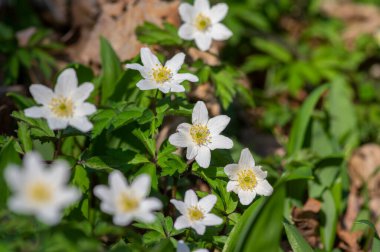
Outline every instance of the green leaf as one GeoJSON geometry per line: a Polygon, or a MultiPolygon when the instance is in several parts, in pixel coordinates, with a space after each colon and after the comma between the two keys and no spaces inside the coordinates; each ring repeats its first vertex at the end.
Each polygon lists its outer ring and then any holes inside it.
{"type": "Polygon", "coordinates": [[[148,132],[144,132],[140,129],[138,128],[132,131],[133,135],[135,135],[143,144],[146,148],[150,154],[150,155],[154,157],[155,156],[155,152],[156,146],[154,139],[150,138],[148,132]]]}
{"type": "Polygon", "coordinates": [[[26,123],[22,122],[19,122],[18,125],[18,138],[20,139],[24,152],[25,153],[31,151],[33,148],[32,140],[30,136],[30,133],[29,128],[26,123]]]}
{"type": "Polygon", "coordinates": [[[266,39],[261,39],[257,37],[256,37],[252,40],[252,44],[257,48],[264,52],[281,61],[285,63],[291,62],[292,56],[288,50],[287,50],[282,46],[276,43],[277,42],[270,41],[266,39]]]}
{"type": "Polygon", "coordinates": [[[289,142],[287,147],[289,156],[298,151],[302,148],[304,142],[307,129],[309,123],[315,106],[322,95],[327,89],[329,85],[323,85],[314,90],[310,95],[304,102],[295,119],[290,133],[289,142]]]}
{"type": "Polygon", "coordinates": [[[300,233],[296,227],[288,223],[285,222],[283,223],[288,240],[294,252],[313,252],[313,250],[304,238],[300,233]]]}
{"type": "Polygon", "coordinates": [[[102,96],[101,100],[103,105],[107,101],[109,97],[113,94],[119,78],[122,72],[120,61],[118,57],[112,47],[109,43],[105,38],[101,37],[100,42],[100,51],[102,68],[102,72],[100,78],[102,96]]]}
{"type": "Polygon", "coordinates": [[[285,188],[283,184],[281,184],[277,187],[275,187],[274,192],[271,196],[257,200],[250,206],[246,210],[238,222],[233,229],[228,238],[223,249],[224,252],[252,251],[252,247],[257,251],[278,251],[282,232],[282,223],[285,195],[285,188]]]}
{"type": "Polygon", "coordinates": [[[17,152],[14,147],[15,143],[15,141],[13,138],[9,138],[9,139],[4,145],[0,152],[0,182],[2,186],[2,188],[0,191],[0,209],[2,209],[6,207],[7,198],[9,193],[9,191],[6,185],[4,177],[4,171],[9,164],[18,164],[22,163],[17,152]]]}
{"type": "Polygon", "coordinates": [[[376,228],[373,223],[367,220],[359,220],[354,223],[364,224],[370,227],[370,228],[372,232],[374,237],[373,238],[372,248],[371,251],[380,251],[380,238],[377,232],[376,228]]]}
{"type": "Polygon", "coordinates": [[[161,28],[154,24],[152,23],[146,22],[141,26],[137,27],[136,32],[138,39],[142,42],[148,44],[172,45],[182,45],[182,41],[180,37],[178,35],[177,28],[171,24],[167,23],[165,23],[163,28],[161,28]]]}
{"type": "Polygon", "coordinates": [[[239,85],[237,82],[236,78],[235,78],[237,74],[235,70],[230,67],[226,67],[226,68],[221,70],[217,72],[212,72],[211,77],[216,88],[216,94],[219,99],[221,102],[224,109],[227,109],[232,102],[234,97],[236,93],[236,90],[235,85],[239,85]]]}
{"type": "Polygon", "coordinates": [[[31,107],[36,104],[35,103],[33,99],[29,98],[14,92],[11,92],[7,93],[7,96],[10,97],[20,110],[25,109],[29,107],[31,107]]]}
{"type": "Polygon", "coordinates": [[[333,196],[330,190],[327,190],[323,193],[322,198],[322,202],[321,215],[322,213],[321,220],[321,225],[320,230],[321,234],[321,238],[324,245],[324,249],[328,251],[331,251],[334,245],[334,243],[336,235],[336,230],[338,218],[337,211],[333,196]]]}

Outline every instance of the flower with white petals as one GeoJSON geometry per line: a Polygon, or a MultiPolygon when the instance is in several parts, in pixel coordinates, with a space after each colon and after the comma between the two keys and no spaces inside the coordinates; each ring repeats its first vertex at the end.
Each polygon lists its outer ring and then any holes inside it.
{"type": "Polygon", "coordinates": [[[9,165],[5,171],[5,179],[13,194],[8,201],[8,206],[12,211],[23,214],[30,214],[34,215],[41,221],[47,224],[52,225],[56,224],[61,220],[62,214],[62,210],[67,206],[78,200],[81,194],[76,188],[66,186],[70,176],[70,172],[69,165],[65,162],[60,160],[56,161],[47,169],[39,154],[31,152],[26,154],[23,160],[23,168],[13,165],[9,165]]]}
{"type": "MultiPolygon", "coordinates": [[[[190,252],[190,248],[186,245],[187,244],[183,242],[185,241],[179,240],[177,244],[177,248],[176,252],[190,252]]],[[[195,249],[197,250],[193,250],[193,252],[208,252],[208,250],[206,249],[195,249]]]]}
{"type": "Polygon", "coordinates": [[[210,166],[211,154],[210,150],[219,149],[228,149],[232,148],[233,144],[232,140],[220,134],[226,127],[230,120],[229,116],[221,115],[209,119],[206,106],[203,101],[198,101],[193,109],[192,118],[192,124],[186,123],[180,124],[177,128],[177,133],[172,134],[169,138],[169,142],[174,146],[187,148],[187,152],[186,156],[188,160],[195,158],[197,162],[201,167],[206,168],[210,166]]]}
{"type": "Polygon", "coordinates": [[[149,223],[153,222],[155,219],[155,215],[151,212],[162,208],[162,202],[156,198],[146,198],[149,194],[151,186],[151,179],[149,175],[145,174],[140,175],[134,179],[130,186],[128,184],[125,178],[120,171],[114,171],[109,176],[109,187],[103,185],[99,185],[94,188],[94,194],[102,200],[100,207],[103,212],[113,215],[113,220],[114,224],[122,226],[130,224],[135,219],[142,222],[149,223]]]}
{"type": "Polygon", "coordinates": [[[184,202],[173,199],[170,201],[182,215],[175,220],[174,226],[177,230],[189,227],[193,228],[199,235],[203,235],[207,226],[219,225],[224,221],[219,217],[214,214],[209,213],[212,209],[217,201],[217,197],[213,194],[204,197],[198,201],[198,197],[193,190],[187,190],[185,194],[184,202]]]}
{"type": "Polygon", "coordinates": [[[96,107],[92,104],[83,101],[87,99],[94,88],[93,83],[84,83],[78,87],[78,81],[74,69],[65,69],[58,77],[54,91],[41,84],[31,84],[30,91],[35,101],[43,106],[35,106],[25,110],[25,115],[34,118],[46,118],[49,126],[53,130],[66,128],[69,125],[74,127],[83,132],[87,132],[92,129],[93,125],[87,118],[87,116],[92,114],[96,111],[96,107]]]}
{"type": "Polygon", "coordinates": [[[175,92],[184,92],[185,88],[179,84],[186,80],[193,82],[197,82],[199,80],[197,76],[187,73],[177,73],[181,68],[182,64],[184,63],[185,55],[184,53],[179,53],[165,63],[164,67],[155,55],[151,52],[149,48],[141,48],[140,53],[141,60],[144,65],[136,64],[137,63],[130,64],[126,64],[126,68],[138,70],[144,79],[140,80],[137,84],[137,87],[141,90],[146,90],[159,89],[162,93],[175,92]]]}
{"type": "Polygon", "coordinates": [[[267,172],[261,170],[261,166],[255,166],[255,162],[249,150],[247,148],[242,150],[239,162],[238,164],[230,164],[225,167],[224,170],[230,180],[227,185],[227,191],[230,192],[232,191],[239,195],[240,202],[244,205],[248,205],[253,201],[257,194],[260,195],[267,196],[272,195],[273,189],[266,179],[267,175],[267,172]]]}
{"type": "Polygon", "coordinates": [[[217,4],[210,8],[209,0],[195,0],[193,6],[187,3],[182,3],[179,7],[179,11],[181,18],[184,22],[184,23],[179,29],[178,33],[181,38],[187,40],[194,40],[200,50],[205,51],[209,49],[212,43],[212,39],[221,41],[222,40],[226,40],[232,36],[232,32],[224,25],[220,23],[224,18],[228,12],[228,8],[227,4],[221,3],[217,4]]]}

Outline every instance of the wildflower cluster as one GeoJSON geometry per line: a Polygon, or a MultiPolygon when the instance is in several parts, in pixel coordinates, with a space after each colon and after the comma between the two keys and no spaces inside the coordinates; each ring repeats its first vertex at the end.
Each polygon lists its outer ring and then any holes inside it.
{"type": "MultiPolygon", "coordinates": [[[[153,133],[149,135],[153,138],[163,119],[158,116],[160,109],[165,111],[176,110],[175,106],[176,99],[174,93],[186,92],[183,82],[198,82],[200,78],[194,74],[181,71],[186,56],[181,51],[164,64],[145,46],[140,53],[142,64],[132,63],[125,64],[126,72],[137,70],[143,78],[137,81],[136,85],[141,91],[158,89],[152,103],[153,112],[139,112],[138,105],[131,102],[119,105],[119,114],[101,116],[107,110],[102,106],[98,112],[95,105],[85,100],[96,101],[92,95],[96,85],[86,82],[79,85],[79,77],[74,68],[67,68],[59,74],[54,91],[41,84],[30,85],[30,92],[38,106],[29,107],[24,110],[25,117],[36,119],[42,124],[46,121],[49,129],[58,133],[50,133],[56,146],[52,164],[47,166],[38,151],[25,151],[22,168],[12,165],[8,166],[5,172],[6,181],[12,193],[8,201],[8,208],[15,212],[34,215],[41,221],[50,225],[59,224],[66,208],[89,195],[97,196],[91,199],[91,208],[98,203],[102,212],[113,216],[113,224],[120,226],[130,225],[134,221],[138,222],[137,226],[153,224],[157,219],[158,211],[164,210],[164,213],[174,215],[174,210],[170,214],[171,203],[181,215],[174,221],[174,228],[179,231],[188,228],[194,229],[198,235],[204,235],[207,226],[220,226],[224,221],[224,217],[215,213],[214,209],[219,199],[213,194],[196,193],[193,189],[186,190],[183,200],[177,199],[178,195],[174,188],[170,201],[165,202],[157,192],[157,177],[151,177],[159,171],[149,170],[152,166],[156,169],[167,167],[174,169],[183,163],[182,158],[173,153],[173,146],[186,149],[186,168],[190,173],[194,162],[203,169],[210,168],[212,151],[219,149],[231,149],[234,143],[231,139],[221,134],[232,120],[227,115],[220,115],[210,118],[206,105],[203,101],[197,101],[191,112],[192,116],[191,123],[182,123],[178,125],[176,131],[168,137],[167,151],[165,155],[171,155],[170,160],[157,153],[155,141],[145,136],[145,130],[153,133]],[[80,155],[74,166],[81,164],[95,169],[102,165],[91,165],[90,158],[86,158],[86,153],[97,153],[96,148],[108,139],[102,131],[107,126],[109,131],[116,130],[128,120],[140,122],[151,121],[153,126],[148,130],[142,127],[133,130],[133,134],[143,141],[153,159],[149,160],[144,154],[136,155],[135,159],[127,164],[150,164],[133,176],[129,183],[124,169],[113,170],[108,176],[108,185],[104,185],[104,176],[98,176],[98,180],[91,181],[88,192],[81,191],[78,185],[69,185],[71,164],[58,158],[64,156],[60,151],[62,134],[71,134],[88,137],[93,140],[101,139],[80,155]],[[160,99],[170,101],[167,108],[159,107],[160,99]],[[128,107],[132,104],[135,113],[130,117],[128,107]],[[103,133],[103,138],[95,138],[103,133]],[[150,197],[152,187],[154,191],[150,197]]],[[[218,4],[210,8],[208,0],[195,0],[194,6],[184,3],[179,6],[179,13],[184,22],[178,31],[179,36],[186,40],[195,40],[195,44],[202,50],[209,50],[213,40],[225,40],[232,36],[231,30],[219,22],[226,16],[228,8],[226,4],[218,4]]],[[[270,196],[273,190],[266,179],[267,175],[255,162],[249,150],[244,148],[238,164],[225,164],[224,175],[229,181],[223,190],[236,193],[243,205],[251,204],[257,195],[270,196]]],[[[190,251],[185,243],[181,240],[178,244],[178,251],[190,251]]],[[[123,155],[128,146],[120,146],[116,149],[123,155]]],[[[121,140],[113,137],[115,143],[121,140]]],[[[79,141],[89,141],[84,138],[79,141]]]]}

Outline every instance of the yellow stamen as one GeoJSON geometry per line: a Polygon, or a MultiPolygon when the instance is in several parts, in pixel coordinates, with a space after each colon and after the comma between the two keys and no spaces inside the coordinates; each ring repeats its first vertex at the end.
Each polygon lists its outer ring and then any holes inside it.
{"type": "Polygon", "coordinates": [[[209,128],[208,130],[207,126],[196,124],[197,125],[193,125],[190,129],[190,134],[194,142],[198,145],[204,145],[211,142],[210,133],[209,128]]]}
{"type": "Polygon", "coordinates": [[[62,117],[66,118],[73,117],[74,111],[74,104],[70,98],[62,97],[54,97],[56,98],[52,98],[49,104],[49,107],[54,114],[58,117],[62,117]]]}
{"type": "Polygon", "coordinates": [[[245,170],[240,170],[238,173],[238,182],[241,189],[246,191],[254,189],[257,184],[257,181],[256,176],[252,170],[250,169],[243,169],[245,170]]]}
{"type": "Polygon", "coordinates": [[[188,218],[192,221],[198,221],[204,218],[204,214],[201,209],[200,210],[197,206],[193,206],[188,209],[188,218]]]}
{"type": "Polygon", "coordinates": [[[31,200],[38,203],[42,203],[49,202],[52,198],[52,194],[51,189],[47,184],[41,182],[30,185],[28,192],[29,196],[31,200]]]}
{"type": "Polygon", "coordinates": [[[139,201],[134,197],[133,196],[126,193],[122,193],[119,198],[118,203],[118,207],[120,211],[125,212],[130,212],[138,208],[139,204],[139,201]]]}
{"type": "Polygon", "coordinates": [[[153,78],[156,82],[161,84],[171,79],[172,75],[172,72],[168,68],[163,66],[159,66],[159,67],[153,69],[153,73],[152,74],[153,78]]]}
{"type": "Polygon", "coordinates": [[[201,13],[200,14],[199,13],[195,19],[195,26],[197,30],[202,31],[202,32],[207,30],[211,25],[211,21],[209,17],[206,16],[201,13]]]}

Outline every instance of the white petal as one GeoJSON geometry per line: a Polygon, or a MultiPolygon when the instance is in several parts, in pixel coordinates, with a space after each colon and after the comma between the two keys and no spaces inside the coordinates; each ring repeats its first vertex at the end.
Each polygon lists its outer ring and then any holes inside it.
{"type": "Polygon", "coordinates": [[[218,149],[231,149],[233,146],[233,142],[230,138],[220,135],[215,135],[217,136],[213,136],[210,144],[208,144],[208,146],[211,150],[218,149]]]}
{"type": "Polygon", "coordinates": [[[141,212],[137,212],[135,215],[135,219],[136,219],[141,222],[146,223],[151,223],[155,221],[156,217],[153,213],[142,211],[141,212]]]}
{"type": "Polygon", "coordinates": [[[224,19],[228,11],[228,5],[224,3],[220,3],[211,7],[210,12],[210,18],[214,24],[219,22],[224,19]]]}
{"type": "Polygon", "coordinates": [[[136,63],[131,63],[133,64],[126,64],[125,67],[129,69],[138,70],[142,76],[142,77],[146,79],[149,78],[149,75],[145,67],[141,65],[136,63]]]}
{"type": "Polygon", "coordinates": [[[208,111],[204,102],[200,101],[198,101],[194,107],[192,114],[192,123],[193,125],[196,124],[206,125],[208,120],[208,111]]]}
{"type": "Polygon", "coordinates": [[[264,181],[258,181],[258,183],[256,187],[255,188],[256,193],[260,195],[267,196],[271,195],[273,193],[273,189],[271,185],[269,184],[267,180],[262,180],[264,181]]]}
{"type": "Polygon", "coordinates": [[[35,107],[31,107],[24,110],[25,115],[28,117],[35,118],[39,118],[46,117],[49,113],[46,109],[45,107],[39,107],[33,106],[35,107]]]}
{"type": "Polygon", "coordinates": [[[237,174],[239,170],[239,166],[236,164],[229,164],[225,166],[224,171],[226,173],[230,180],[237,180],[237,174]]]}
{"type": "Polygon", "coordinates": [[[177,84],[172,84],[170,88],[170,92],[178,93],[181,92],[185,92],[185,88],[181,85],[177,84]]]}
{"type": "Polygon", "coordinates": [[[54,225],[60,222],[61,218],[62,215],[58,209],[54,208],[45,208],[47,207],[43,208],[39,211],[38,210],[37,217],[38,219],[46,224],[50,225],[54,225]]]}
{"type": "Polygon", "coordinates": [[[219,217],[214,214],[206,214],[204,219],[202,220],[202,224],[206,225],[207,226],[213,226],[222,224],[223,222],[222,218],[219,217]]]}
{"type": "Polygon", "coordinates": [[[199,147],[193,144],[194,145],[189,145],[187,148],[186,157],[188,160],[192,160],[191,159],[195,158],[198,153],[199,149],[199,147]]]}
{"type": "Polygon", "coordinates": [[[236,193],[238,191],[238,187],[239,183],[236,181],[229,181],[227,184],[227,192],[231,192],[232,191],[236,193]]]}
{"type": "Polygon", "coordinates": [[[210,8],[209,1],[207,0],[195,0],[194,3],[194,10],[197,12],[208,12],[210,8]]]}
{"type": "Polygon", "coordinates": [[[179,216],[176,220],[174,224],[174,228],[178,230],[189,227],[190,225],[190,223],[187,218],[183,215],[181,216],[179,216]]]}
{"type": "Polygon", "coordinates": [[[211,33],[211,37],[215,40],[225,40],[229,39],[232,35],[232,33],[225,25],[218,23],[213,25],[212,26],[211,33]]]}
{"type": "Polygon", "coordinates": [[[24,187],[23,186],[22,179],[23,177],[19,167],[15,165],[11,164],[7,166],[4,172],[4,176],[7,183],[9,187],[13,190],[19,190],[24,187]]]}
{"type": "Polygon", "coordinates": [[[146,90],[157,89],[158,87],[155,83],[149,80],[143,79],[144,80],[140,80],[136,85],[140,90],[146,90]]]}
{"type": "Polygon", "coordinates": [[[113,223],[120,226],[125,226],[129,224],[133,221],[133,215],[129,214],[118,214],[113,217],[113,223]]]}
{"type": "Polygon", "coordinates": [[[211,35],[206,33],[198,33],[193,37],[195,38],[195,42],[198,48],[202,51],[206,51],[211,47],[212,39],[211,35]]]}
{"type": "Polygon", "coordinates": [[[179,83],[180,83],[186,80],[192,82],[198,82],[199,80],[200,79],[196,76],[192,74],[188,73],[178,73],[173,76],[173,80],[179,83]]]}
{"type": "Polygon", "coordinates": [[[167,83],[163,83],[165,84],[157,85],[157,86],[160,91],[164,93],[168,93],[170,90],[170,85],[167,84],[167,83]]]}
{"type": "Polygon", "coordinates": [[[188,3],[181,3],[179,7],[179,13],[181,17],[181,19],[185,22],[190,23],[192,22],[193,14],[193,6],[188,3]]]}
{"type": "Polygon", "coordinates": [[[190,189],[191,190],[187,190],[185,193],[184,203],[188,206],[196,206],[198,203],[198,198],[195,192],[194,191],[190,189]]]}
{"type": "Polygon", "coordinates": [[[145,47],[146,48],[141,48],[140,52],[140,56],[143,64],[144,66],[150,69],[154,68],[158,66],[161,66],[161,64],[158,59],[151,51],[149,48],[145,47]]]}
{"type": "Polygon", "coordinates": [[[170,201],[175,207],[182,215],[186,215],[187,211],[187,207],[185,203],[184,202],[173,199],[170,200],[170,201]]]}
{"type": "Polygon", "coordinates": [[[47,119],[48,125],[50,129],[54,130],[61,129],[65,129],[68,125],[68,120],[64,119],[50,117],[48,118],[47,119]]]}
{"type": "Polygon", "coordinates": [[[186,23],[182,25],[181,25],[178,31],[178,33],[179,37],[185,40],[193,40],[194,38],[194,27],[191,25],[186,23]]]}
{"type": "Polygon", "coordinates": [[[226,127],[230,121],[230,117],[229,117],[225,115],[220,115],[212,118],[208,121],[207,125],[212,135],[217,135],[221,133],[226,127]]]}
{"type": "Polygon", "coordinates": [[[113,192],[121,192],[127,190],[127,185],[128,185],[126,180],[122,173],[120,171],[116,170],[117,171],[113,171],[109,176],[109,184],[113,192]]]}
{"type": "Polygon", "coordinates": [[[65,185],[68,181],[70,177],[70,170],[69,166],[67,162],[63,160],[55,160],[48,171],[48,176],[49,176],[51,180],[60,185],[65,185]]]}
{"type": "Polygon", "coordinates": [[[84,101],[89,97],[91,93],[94,89],[94,85],[91,83],[88,82],[81,84],[76,90],[73,94],[72,97],[73,101],[77,103],[80,103],[84,101]]]}
{"type": "Polygon", "coordinates": [[[100,205],[100,209],[104,212],[112,215],[113,214],[118,211],[115,208],[115,206],[113,202],[112,203],[107,201],[106,203],[106,201],[102,201],[100,205]]]}
{"type": "Polygon", "coordinates": [[[267,176],[267,172],[262,170],[261,167],[262,166],[254,166],[252,169],[254,172],[256,176],[259,180],[262,180],[266,178],[267,176]]]}
{"type": "Polygon", "coordinates": [[[203,235],[205,232],[206,226],[200,223],[194,223],[190,226],[198,233],[196,234],[203,235]]]}
{"type": "Polygon", "coordinates": [[[87,117],[75,117],[71,119],[70,118],[69,124],[75,128],[83,132],[87,132],[91,130],[93,128],[93,124],[89,121],[87,117]]]}
{"type": "Polygon", "coordinates": [[[177,131],[185,134],[189,134],[190,130],[192,126],[191,124],[187,123],[182,123],[178,125],[177,130],[177,131]]]}
{"type": "Polygon", "coordinates": [[[31,94],[36,102],[44,105],[48,104],[53,97],[54,95],[53,91],[47,87],[43,85],[39,84],[32,84],[29,89],[31,94]]]}
{"type": "Polygon", "coordinates": [[[25,178],[29,180],[33,178],[40,177],[44,177],[45,173],[45,164],[42,159],[40,155],[36,152],[29,152],[24,156],[23,160],[24,174],[25,178]]]}
{"type": "Polygon", "coordinates": [[[26,214],[30,214],[34,212],[33,206],[24,198],[16,196],[12,196],[14,197],[9,198],[7,204],[8,208],[12,211],[17,213],[26,214]]]}
{"type": "Polygon", "coordinates": [[[177,133],[175,133],[170,136],[169,139],[170,144],[171,144],[178,147],[186,147],[190,144],[192,143],[188,141],[192,141],[184,134],[179,132],[177,133]]]}
{"type": "Polygon", "coordinates": [[[149,194],[151,187],[151,178],[149,175],[145,174],[142,174],[137,177],[134,180],[131,184],[131,188],[132,188],[134,192],[136,197],[140,198],[144,198],[149,194]]]}
{"type": "Polygon", "coordinates": [[[250,204],[256,196],[256,192],[254,190],[250,191],[240,190],[239,189],[238,196],[240,200],[241,204],[246,205],[250,204]]]}
{"type": "Polygon", "coordinates": [[[198,205],[201,208],[207,213],[211,211],[212,207],[213,208],[217,201],[217,197],[216,196],[211,194],[212,195],[208,195],[199,200],[198,205]]]}
{"type": "Polygon", "coordinates": [[[255,162],[252,155],[251,154],[248,148],[246,148],[242,150],[239,162],[239,165],[243,168],[253,168],[255,166],[255,162]]]}
{"type": "Polygon", "coordinates": [[[75,116],[77,117],[81,117],[85,116],[90,115],[96,112],[96,108],[93,104],[85,102],[77,106],[75,110],[75,116]]]}
{"type": "Polygon", "coordinates": [[[188,246],[181,240],[180,241],[179,240],[177,244],[177,248],[176,252],[190,252],[190,250],[188,246]]]}
{"type": "Polygon", "coordinates": [[[141,203],[140,208],[144,211],[149,212],[158,210],[162,209],[163,205],[161,201],[159,199],[151,197],[146,199],[142,202],[141,203]]]}
{"type": "Polygon", "coordinates": [[[102,200],[103,201],[108,200],[112,198],[112,193],[108,187],[103,185],[98,185],[94,187],[93,191],[95,196],[102,200]]]}
{"type": "Polygon", "coordinates": [[[78,82],[75,70],[70,68],[65,70],[59,75],[57,79],[57,83],[55,87],[55,94],[57,95],[61,95],[66,97],[71,96],[75,92],[77,88],[78,82]]]}
{"type": "Polygon", "coordinates": [[[200,167],[204,168],[208,168],[210,164],[211,158],[211,153],[209,148],[205,146],[201,146],[203,147],[199,148],[198,153],[195,158],[200,167]]]}
{"type": "Polygon", "coordinates": [[[184,62],[185,56],[185,54],[183,53],[178,53],[169,60],[166,62],[165,66],[171,70],[173,74],[177,73],[181,68],[184,62]]]}
{"type": "Polygon", "coordinates": [[[68,187],[70,188],[66,188],[59,193],[59,197],[57,200],[58,203],[60,207],[65,207],[77,201],[81,196],[81,194],[78,189],[77,189],[73,187],[68,187]]]}

